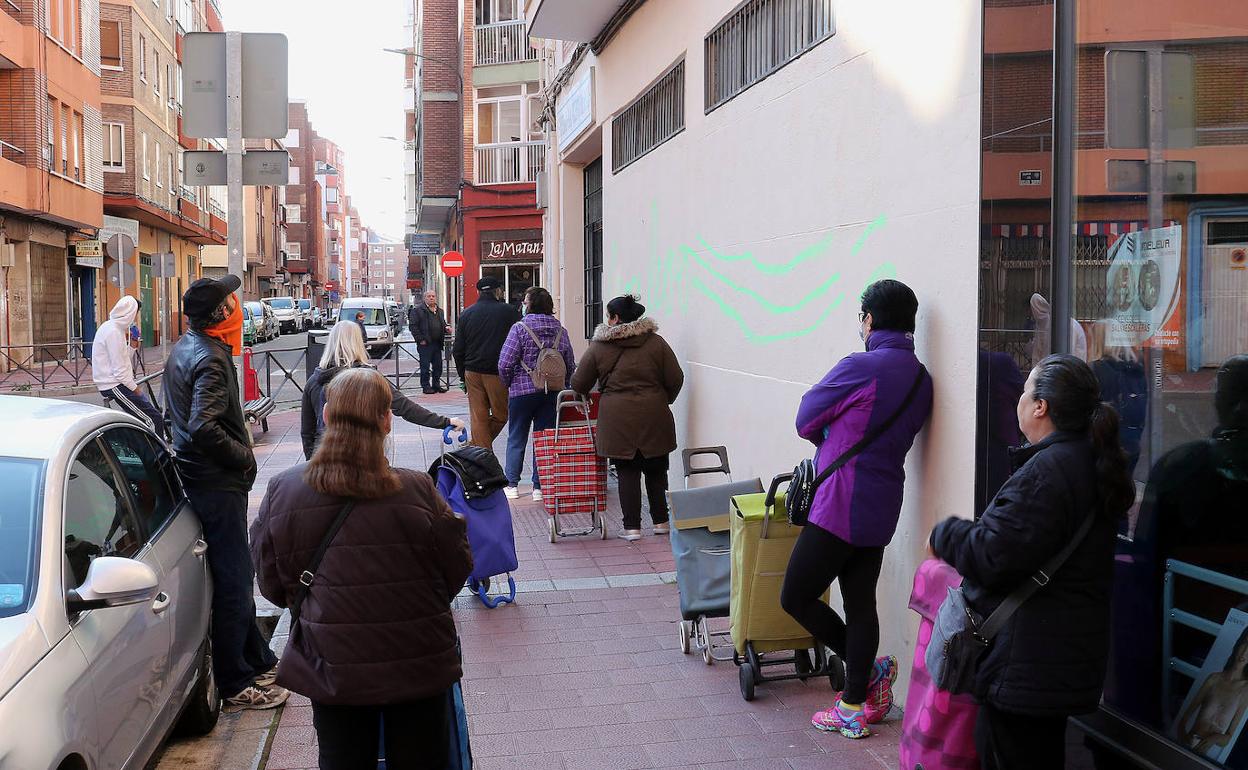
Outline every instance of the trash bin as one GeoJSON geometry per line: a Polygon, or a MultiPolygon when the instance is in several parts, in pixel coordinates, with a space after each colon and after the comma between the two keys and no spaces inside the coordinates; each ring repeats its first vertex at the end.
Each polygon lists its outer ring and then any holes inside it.
{"type": "Polygon", "coordinates": [[[329,331],[312,329],[308,331],[307,350],[305,360],[305,379],[310,378],[314,370],[318,366],[324,351],[329,331]]]}

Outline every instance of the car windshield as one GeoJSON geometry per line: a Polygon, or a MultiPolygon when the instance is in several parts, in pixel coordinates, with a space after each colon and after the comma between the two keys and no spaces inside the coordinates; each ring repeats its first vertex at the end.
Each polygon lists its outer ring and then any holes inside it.
{"type": "Polygon", "coordinates": [[[245,308],[254,316],[258,318],[263,317],[263,305],[259,302],[245,302],[245,308]]]}
{"type": "Polygon", "coordinates": [[[381,308],[344,308],[342,312],[342,317],[346,320],[355,321],[358,312],[363,314],[363,321],[366,325],[375,326],[381,326],[388,325],[388,322],[385,310],[381,308]]]}
{"type": "Polygon", "coordinates": [[[27,610],[36,578],[38,530],[40,518],[42,479],[44,463],[38,460],[4,457],[0,457],[0,618],[20,614],[27,610]]]}
{"type": "Polygon", "coordinates": [[[290,309],[294,307],[293,299],[286,297],[278,297],[280,298],[275,298],[268,301],[271,307],[278,309],[290,309]]]}
{"type": "Polygon", "coordinates": [[[309,299],[302,299],[298,301],[299,308],[303,310],[311,310],[311,303],[309,299]]]}

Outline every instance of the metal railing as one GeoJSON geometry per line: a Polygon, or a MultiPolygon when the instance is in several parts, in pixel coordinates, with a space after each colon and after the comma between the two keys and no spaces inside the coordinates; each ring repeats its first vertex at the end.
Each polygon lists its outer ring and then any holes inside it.
{"type": "MultiPolygon", "coordinates": [[[[40,344],[0,346],[0,394],[26,393],[34,391],[68,390],[93,384],[90,361],[93,343],[79,339],[64,342],[40,344]]],[[[133,353],[133,368],[136,373],[145,375],[150,367],[160,368],[159,347],[149,347],[133,353]]]]}
{"type": "Polygon", "coordinates": [[[0,157],[7,157],[15,154],[17,155],[24,156],[24,150],[6,141],[0,140],[0,157]]]}
{"type": "Polygon", "coordinates": [[[475,149],[475,182],[480,185],[527,182],[536,182],[538,172],[544,171],[546,143],[533,141],[477,145],[475,149]]]}
{"type": "MultiPolygon", "coordinates": [[[[1174,673],[1192,680],[1198,680],[1202,669],[1201,661],[1193,662],[1176,656],[1174,640],[1176,627],[1180,626],[1211,636],[1216,640],[1221,634],[1223,623],[1180,608],[1176,605],[1175,584],[1177,578],[1182,577],[1205,585],[1204,590],[1219,589],[1242,598],[1248,597],[1248,581],[1210,569],[1170,558],[1165,563],[1166,568],[1163,587],[1163,644],[1162,657],[1163,709],[1167,711],[1174,706],[1174,673]]],[[[1166,712],[1166,718],[1175,716],[1166,712]]]]}
{"type": "Polygon", "coordinates": [[[537,50],[530,44],[524,20],[518,20],[478,26],[474,29],[475,55],[474,61],[476,66],[517,63],[537,60],[537,50]]]}

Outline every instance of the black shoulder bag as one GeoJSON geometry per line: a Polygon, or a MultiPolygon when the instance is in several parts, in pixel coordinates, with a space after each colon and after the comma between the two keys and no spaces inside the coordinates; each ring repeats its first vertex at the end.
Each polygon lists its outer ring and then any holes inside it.
{"type": "Polygon", "coordinates": [[[1038,571],[1007,596],[980,626],[966,601],[961,587],[950,588],[938,611],[925,657],[925,662],[932,680],[938,688],[955,694],[972,693],[980,662],[996,636],[1019,607],[1048,582],[1087,537],[1096,516],[1095,512],[1088,515],[1070,542],[1038,571]]]}
{"type": "Polygon", "coordinates": [[[299,575],[298,586],[289,601],[289,607],[291,614],[291,628],[292,634],[300,618],[301,606],[313,583],[316,572],[328,548],[345,522],[357,501],[351,500],[344,505],[331,525],[304,571],[299,575]]]}
{"type": "Polygon", "coordinates": [[[918,372],[905,398],[898,408],[882,423],[865,433],[863,437],[817,475],[813,459],[804,459],[795,467],[785,497],[785,505],[790,523],[796,526],[805,526],[818,488],[825,480],[859,454],[891,427],[900,416],[911,405],[926,374],[926,368],[920,363],[918,372]]]}

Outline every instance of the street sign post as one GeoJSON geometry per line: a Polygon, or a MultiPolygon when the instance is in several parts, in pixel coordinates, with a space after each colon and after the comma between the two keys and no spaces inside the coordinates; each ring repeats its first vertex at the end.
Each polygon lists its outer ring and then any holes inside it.
{"type": "Polygon", "coordinates": [[[461,276],[464,272],[465,266],[465,262],[462,254],[455,251],[449,251],[442,256],[440,265],[444,275],[451,278],[461,276]]]}
{"type": "Polygon", "coordinates": [[[121,295],[125,295],[127,285],[133,285],[136,281],[136,270],[129,260],[135,247],[134,240],[126,234],[117,234],[109,238],[105,245],[105,254],[116,261],[107,269],[107,277],[111,284],[118,285],[121,295]]]}

